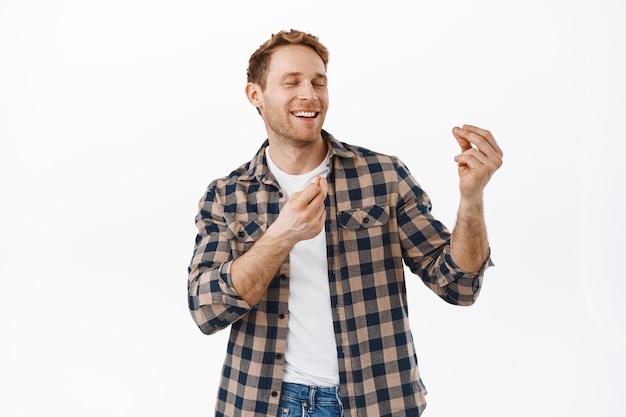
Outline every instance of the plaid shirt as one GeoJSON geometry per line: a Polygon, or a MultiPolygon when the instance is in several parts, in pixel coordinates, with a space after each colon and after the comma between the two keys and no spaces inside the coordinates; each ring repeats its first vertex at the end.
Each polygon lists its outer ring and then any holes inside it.
{"type": "MultiPolygon", "coordinates": [[[[424,409],[426,391],[419,374],[417,358],[410,329],[404,271],[404,263],[434,292],[449,303],[470,306],[478,296],[484,270],[492,264],[489,258],[479,273],[464,273],[451,260],[448,229],[432,217],[429,198],[399,159],[342,143],[323,131],[323,136],[330,144],[326,228],[328,273],[343,405],[346,417],[415,416],[424,409]]],[[[193,318],[203,333],[210,334],[230,326],[231,330],[216,406],[216,416],[277,416],[288,331],[289,259],[280,267],[262,299],[254,306],[248,305],[233,289],[229,268],[234,259],[244,254],[276,219],[286,200],[277,182],[268,169],[265,154],[266,141],[253,159],[227,176],[211,183],[201,201],[196,221],[198,231],[188,279],[189,307],[193,318]]]]}

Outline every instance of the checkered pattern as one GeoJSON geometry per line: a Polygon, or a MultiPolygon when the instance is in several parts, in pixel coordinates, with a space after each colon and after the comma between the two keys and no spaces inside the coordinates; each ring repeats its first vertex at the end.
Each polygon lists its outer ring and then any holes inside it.
{"type": "MultiPolygon", "coordinates": [[[[420,378],[409,321],[404,270],[404,263],[434,292],[449,303],[470,306],[478,296],[484,271],[492,263],[489,259],[478,274],[463,273],[452,261],[449,250],[449,231],[432,216],[429,198],[399,159],[342,143],[323,131],[330,144],[326,229],[329,281],[342,395],[346,417],[415,415],[425,407],[425,388],[420,378]]],[[[188,290],[190,312],[199,327],[206,335],[231,326],[216,408],[216,416],[277,416],[287,338],[289,277],[288,260],[281,266],[265,295],[256,305],[250,306],[234,291],[230,278],[230,265],[234,259],[246,252],[277,217],[286,200],[266,164],[265,153],[266,142],[252,160],[227,176],[211,183],[201,201],[197,218],[198,233],[189,272],[188,290]]]]}

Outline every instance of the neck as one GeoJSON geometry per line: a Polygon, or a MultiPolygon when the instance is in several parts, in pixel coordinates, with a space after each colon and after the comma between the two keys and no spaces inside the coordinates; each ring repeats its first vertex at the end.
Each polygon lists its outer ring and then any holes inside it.
{"type": "Polygon", "coordinates": [[[327,154],[328,148],[326,140],[322,139],[299,147],[287,146],[279,142],[275,142],[270,139],[271,157],[274,163],[283,171],[289,174],[297,175],[309,172],[315,168],[323,161],[327,154]]]}

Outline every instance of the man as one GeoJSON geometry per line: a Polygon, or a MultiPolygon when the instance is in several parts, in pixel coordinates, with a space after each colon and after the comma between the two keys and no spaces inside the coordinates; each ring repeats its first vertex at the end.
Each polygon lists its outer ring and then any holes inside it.
{"type": "Polygon", "coordinates": [[[327,75],[328,51],[315,36],[294,30],[275,34],[250,57],[246,96],[262,117],[269,137],[253,159],[227,176],[213,181],[202,198],[197,219],[198,234],[188,276],[189,305],[192,317],[206,335],[231,326],[230,336],[217,400],[216,416],[245,416],[312,415],[323,416],[417,416],[425,409],[425,389],[420,378],[408,317],[404,275],[404,263],[434,292],[451,304],[471,305],[478,296],[484,271],[491,264],[483,211],[483,189],[502,162],[502,152],[489,131],[471,126],[455,127],[452,132],[463,151],[456,158],[460,180],[460,204],[457,223],[452,234],[430,214],[430,200],[399,159],[340,142],[322,128],[328,105],[327,75]]]}

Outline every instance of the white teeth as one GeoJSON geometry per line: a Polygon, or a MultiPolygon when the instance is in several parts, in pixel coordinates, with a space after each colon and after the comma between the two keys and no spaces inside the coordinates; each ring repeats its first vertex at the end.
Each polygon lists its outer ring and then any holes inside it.
{"type": "Polygon", "coordinates": [[[308,117],[310,118],[315,117],[316,112],[311,112],[299,111],[301,112],[296,112],[293,114],[297,117],[308,117]]]}

